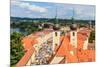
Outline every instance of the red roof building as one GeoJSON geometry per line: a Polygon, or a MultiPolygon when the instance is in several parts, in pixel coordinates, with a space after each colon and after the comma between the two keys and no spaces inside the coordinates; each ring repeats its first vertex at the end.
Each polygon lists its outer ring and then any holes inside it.
{"type": "MultiPolygon", "coordinates": [[[[60,36],[60,44],[59,46],[55,46],[55,54],[51,56],[50,60],[49,60],[48,64],[52,64],[56,63],[60,64],[65,63],[72,63],[87,62],[91,62],[95,61],[95,50],[93,49],[89,49],[93,47],[90,45],[92,44],[88,43],[88,38],[90,34],[90,30],[84,28],[84,29],[78,31],[77,34],[77,39],[76,37],[77,41],[77,47],[73,46],[70,42],[70,37],[71,39],[70,32],[68,33],[64,36],[60,36]],[[84,46],[85,44],[85,48],[84,46]]],[[[34,52],[36,51],[34,47],[32,46],[37,43],[38,43],[38,42],[37,38],[39,37],[43,37],[47,34],[54,31],[51,30],[44,30],[46,31],[37,32],[28,36],[24,37],[22,41],[23,43],[23,47],[24,45],[25,50],[27,50],[27,51],[20,61],[19,61],[17,65],[16,65],[17,67],[21,65],[27,65],[28,62],[30,66],[33,62],[31,61],[32,57],[31,59],[30,58],[33,54],[34,56],[35,54],[34,52]],[[30,60],[30,62],[29,63],[29,58],[30,60]]]]}
{"type": "Polygon", "coordinates": [[[67,34],[67,36],[66,34],[62,43],[58,49],[58,51],[56,51],[56,53],[55,57],[63,57],[66,58],[61,60],[64,60],[63,63],[71,63],[82,62],[86,62],[90,61],[91,62],[95,61],[95,50],[85,49],[84,51],[83,47],[84,43],[88,36],[89,36],[90,32],[89,30],[84,30],[86,29],[83,30],[78,32],[77,35],[77,48],[73,47],[70,43],[70,34],[69,36],[70,33],[67,34]]]}

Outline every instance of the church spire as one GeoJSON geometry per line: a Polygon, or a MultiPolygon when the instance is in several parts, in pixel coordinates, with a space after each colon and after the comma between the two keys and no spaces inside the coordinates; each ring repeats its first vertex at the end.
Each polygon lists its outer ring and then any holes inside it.
{"type": "Polygon", "coordinates": [[[56,6],[55,13],[55,23],[58,23],[57,15],[58,11],[57,13],[57,8],[56,6]]]}
{"type": "Polygon", "coordinates": [[[72,22],[74,25],[75,17],[74,19],[75,14],[74,7],[72,10],[72,22]]]}

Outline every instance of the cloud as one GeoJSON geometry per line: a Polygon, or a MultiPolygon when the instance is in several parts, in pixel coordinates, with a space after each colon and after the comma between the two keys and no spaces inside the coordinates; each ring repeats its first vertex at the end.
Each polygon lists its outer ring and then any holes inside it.
{"type": "Polygon", "coordinates": [[[74,14],[75,12],[74,17],[76,19],[94,19],[95,15],[95,7],[90,5],[85,5],[71,4],[56,4],[56,5],[58,8],[58,16],[61,17],[71,18],[73,15],[73,8],[74,10],[74,14]]]}
{"type": "Polygon", "coordinates": [[[86,6],[88,7],[84,6],[80,6],[75,9],[75,14],[76,18],[81,18],[90,19],[94,19],[95,15],[95,8],[91,6],[86,6]]]}
{"type": "Polygon", "coordinates": [[[40,6],[39,6],[31,4],[27,2],[20,1],[16,1],[12,0],[11,3],[11,5],[19,6],[19,7],[28,9],[29,10],[37,12],[46,12],[47,10],[48,9],[40,6]]]}
{"type": "Polygon", "coordinates": [[[87,5],[72,4],[66,4],[52,3],[37,2],[35,2],[37,3],[33,2],[25,1],[27,2],[23,1],[19,1],[11,0],[11,15],[14,16],[28,17],[37,18],[39,17],[46,18],[44,17],[49,18],[54,18],[56,14],[56,7],[57,9],[57,16],[58,18],[62,18],[67,19],[68,17],[68,19],[72,18],[73,14],[73,8],[75,10],[75,14],[74,18],[77,19],[94,19],[95,15],[95,6],[87,5]]]}

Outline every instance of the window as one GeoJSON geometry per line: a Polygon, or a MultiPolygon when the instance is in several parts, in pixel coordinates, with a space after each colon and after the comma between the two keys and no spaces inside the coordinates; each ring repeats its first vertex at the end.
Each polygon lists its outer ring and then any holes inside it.
{"type": "Polygon", "coordinates": [[[73,36],[75,36],[75,32],[73,32],[73,36]]]}
{"type": "Polygon", "coordinates": [[[55,36],[57,36],[57,32],[55,32],[55,36]]]}
{"type": "Polygon", "coordinates": [[[57,44],[54,45],[57,46],[57,44]]]}

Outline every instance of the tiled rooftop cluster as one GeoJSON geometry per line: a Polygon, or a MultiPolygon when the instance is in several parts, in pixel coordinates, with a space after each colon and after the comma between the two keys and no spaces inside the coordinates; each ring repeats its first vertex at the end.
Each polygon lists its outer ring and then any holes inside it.
{"type": "MultiPolygon", "coordinates": [[[[91,49],[93,50],[89,49],[89,48],[84,50],[83,47],[84,41],[86,40],[90,33],[90,30],[86,29],[82,30],[77,33],[77,48],[73,47],[70,43],[70,35],[68,34],[65,36],[63,41],[61,45],[60,46],[60,47],[56,53],[55,57],[60,57],[58,56],[66,58],[63,60],[65,61],[60,62],[60,63],[64,62],[62,63],[67,63],[65,62],[69,63],[82,62],[86,62],[91,61],[89,62],[95,61],[95,50],[91,49]]],[[[93,46],[92,47],[93,49],[93,46]]]]}
{"type": "Polygon", "coordinates": [[[65,36],[60,36],[60,45],[55,47],[55,54],[53,54],[52,47],[52,37],[44,43],[40,45],[42,46],[41,47],[39,51],[37,52],[34,46],[35,43],[36,45],[39,41],[36,39],[40,37],[41,38],[45,36],[50,33],[55,32],[52,30],[46,30],[34,33],[35,34],[31,34],[23,38],[22,43],[23,41],[23,45],[26,51],[25,55],[22,58],[18,63],[17,66],[22,65],[27,65],[27,63],[33,54],[36,54],[33,56],[37,57],[35,58],[36,60],[37,61],[33,63],[32,60],[30,61],[31,65],[34,64],[49,64],[60,63],[58,64],[63,63],[69,63],[84,62],[90,62],[95,61],[95,55],[94,44],[88,43],[87,49],[83,49],[84,47],[84,42],[87,41],[88,38],[90,34],[91,30],[90,30],[86,28],[84,28],[80,29],[77,33],[77,48],[76,48],[73,46],[72,45],[70,42],[70,33],[69,31],[66,35],[65,33],[65,36]]]}

